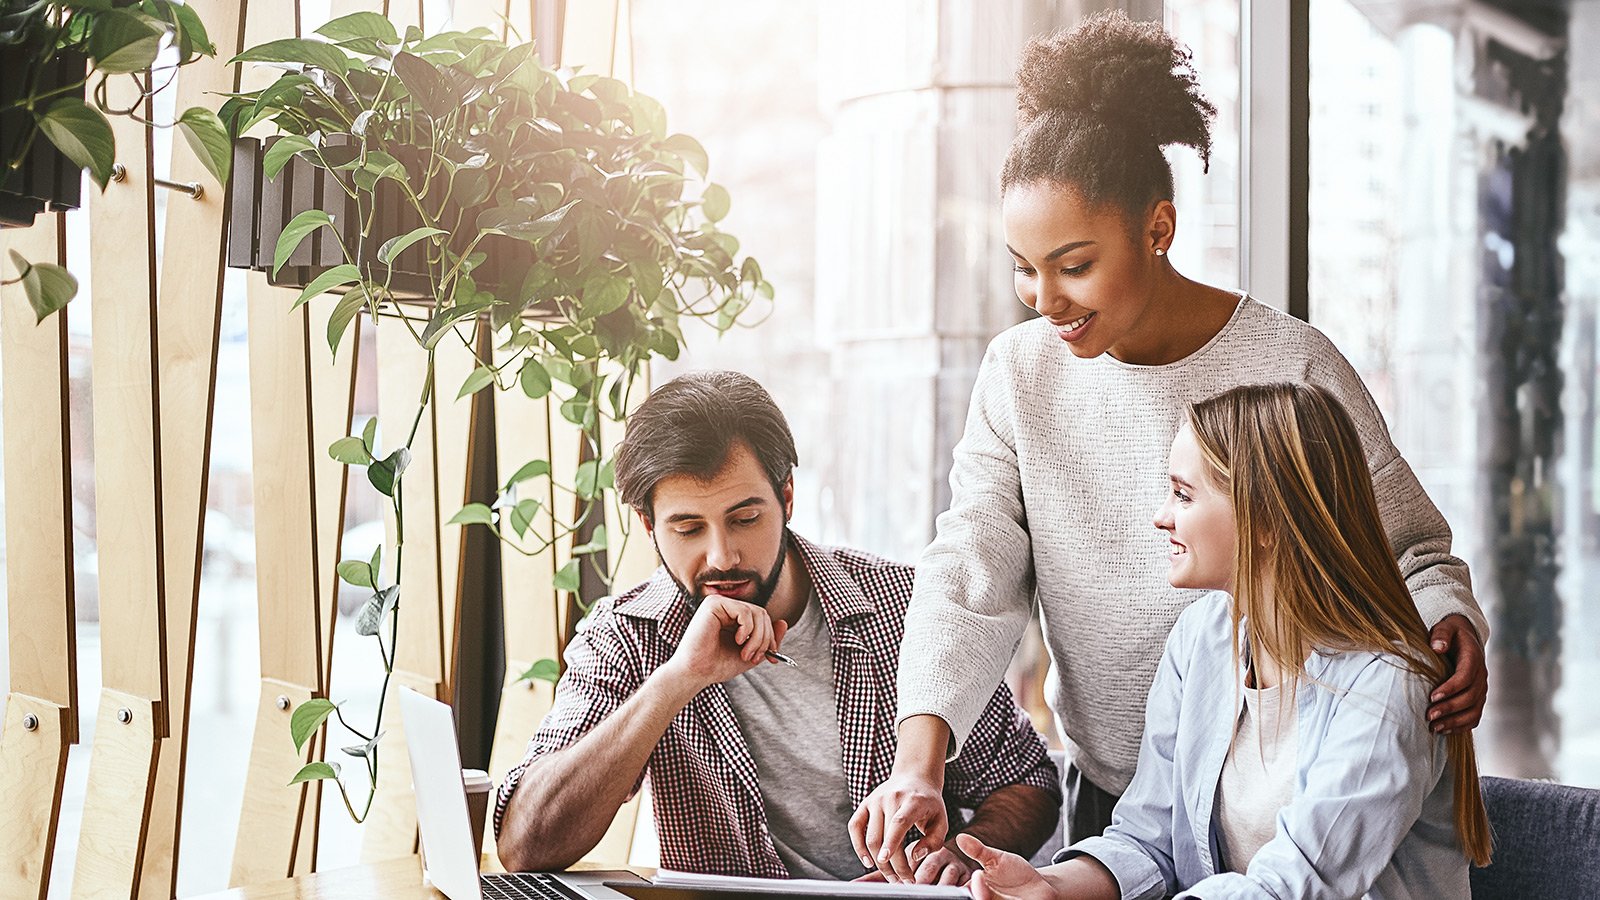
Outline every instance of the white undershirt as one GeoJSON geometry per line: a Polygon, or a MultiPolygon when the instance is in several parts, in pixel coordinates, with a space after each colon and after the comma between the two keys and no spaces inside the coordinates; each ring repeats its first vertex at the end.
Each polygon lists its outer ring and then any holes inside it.
{"type": "Polygon", "coordinates": [[[1260,848],[1275,836],[1277,813],[1294,798],[1298,744],[1295,703],[1281,703],[1281,685],[1263,689],[1243,688],[1244,701],[1236,735],[1223,766],[1218,787],[1217,811],[1225,870],[1243,873],[1260,848]]]}

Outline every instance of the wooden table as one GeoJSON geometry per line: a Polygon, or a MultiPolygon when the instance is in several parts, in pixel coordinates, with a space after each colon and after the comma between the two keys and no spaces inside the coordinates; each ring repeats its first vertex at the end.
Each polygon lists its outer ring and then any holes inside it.
{"type": "MultiPolygon", "coordinates": [[[[376,863],[359,865],[227,890],[187,899],[192,900],[447,900],[440,891],[422,884],[420,858],[414,855],[376,863]]],[[[655,869],[630,866],[630,870],[646,878],[655,875],[655,869]]],[[[601,869],[618,867],[579,862],[573,869],[601,869]]],[[[483,871],[499,871],[498,866],[483,865],[483,871]]]]}
{"type": "Polygon", "coordinates": [[[194,900],[337,900],[442,900],[445,896],[434,888],[423,885],[419,857],[410,856],[377,863],[361,865],[243,887],[206,895],[194,900]]]}

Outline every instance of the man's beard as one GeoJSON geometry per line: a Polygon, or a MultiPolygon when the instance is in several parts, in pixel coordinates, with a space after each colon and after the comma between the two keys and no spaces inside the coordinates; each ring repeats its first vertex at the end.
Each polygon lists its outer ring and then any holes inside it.
{"type": "MultiPolygon", "coordinates": [[[[785,527],[776,561],[764,579],[756,571],[748,569],[718,570],[707,570],[699,574],[692,589],[681,580],[660,554],[659,545],[655,545],[658,558],[678,588],[688,596],[691,614],[707,596],[705,585],[711,582],[748,581],[755,583],[756,589],[752,599],[745,601],[765,609],[775,591],[782,574],[790,545],[790,534],[785,527]]],[[[656,543],[653,534],[651,542],[656,543]]]]}

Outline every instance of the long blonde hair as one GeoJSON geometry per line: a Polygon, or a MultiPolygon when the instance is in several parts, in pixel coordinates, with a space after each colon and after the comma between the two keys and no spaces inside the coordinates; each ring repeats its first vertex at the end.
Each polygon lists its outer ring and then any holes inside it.
{"type": "MultiPolygon", "coordinates": [[[[1330,392],[1313,385],[1268,384],[1238,387],[1189,407],[1189,425],[1211,468],[1212,481],[1231,496],[1237,526],[1237,570],[1233,610],[1235,629],[1243,622],[1251,653],[1266,656],[1280,667],[1291,684],[1306,676],[1304,651],[1307,646],[1398,655],[1414,673],[1437,685],[1450,673],[1445,660],[1430,647],[1429,634],[1406,585],[1382,525],[1360,437],[1346,411],[1330,392]],[[1272,610],[1259,608],[1267,601],[1265,586],[1270,585],[1272,610]]],[[[1447,751],[1454,784],[1456,830],[1465,855],[1477,866],[1488,865],[1492,841],[1480,790],[1471,732],[1448,735],[1447,751]]]]}

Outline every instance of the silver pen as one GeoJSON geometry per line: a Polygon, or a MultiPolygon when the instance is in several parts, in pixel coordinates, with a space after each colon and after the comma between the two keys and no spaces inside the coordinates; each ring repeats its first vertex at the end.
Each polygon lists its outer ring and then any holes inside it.
{"type": "Polygon", "coordinates": [[[791,658],[786,655],[773,651],[765,651],[765,658],[770,661],[783,664],[793,668],[799,669],[798,664],[791,658]]]}

